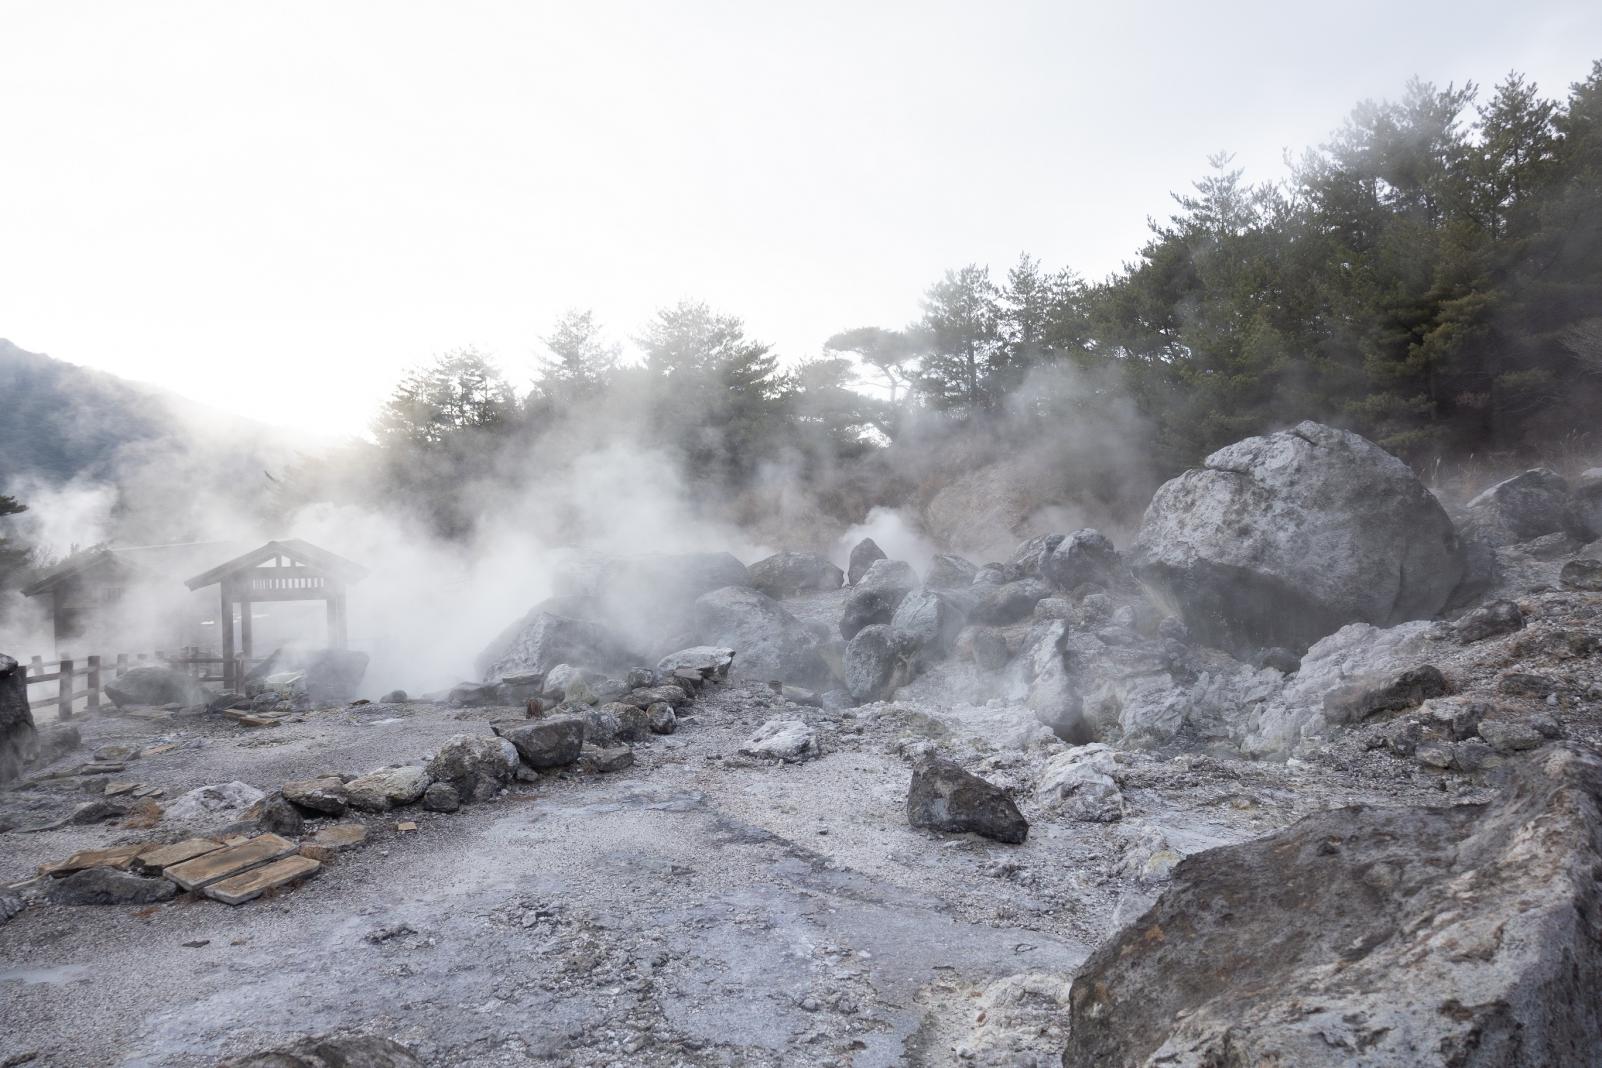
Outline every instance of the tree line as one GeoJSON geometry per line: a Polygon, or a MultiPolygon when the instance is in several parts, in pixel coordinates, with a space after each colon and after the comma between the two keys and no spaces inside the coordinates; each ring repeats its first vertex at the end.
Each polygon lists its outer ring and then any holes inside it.
{"type": "Polygon", "coordinates": [[[1158,468],[1169,473],[1246,434],[1312,417],[1354,428],[1416,463],[1478,453],[1537,455],[1589,435],[1602,397],[1602,66],[1601,62],[1560,101],[1546,98],[1520,74],[1510,74],[1481,99],[1476,87],[1409,82],[1399,100],[1362,103],[1328,142],[1293,159],[1282,181],[1254,184],[1220,155],[1122,271],[1096,283],[1024,255],[999,278],[977,263],[950,270],[924,292],[921,318],[907,326],[854,326],[827,339],[821,352],[784,369],[769,346],[748,336],[741,320],[690,301],[660,311],[638,335],[640,360],[625,362],[588,311],[567,314],[543,338],[551,359],[522,402],[488,360],[473,351],[450,354],[402,381],[376,426],[381,445],[406,452],[479,453],[485,437],[537,434],[573,411],[627,410],[655,444],[679,450],[690,469],[710,479],[735,481],[782,455],[809,466],[845,464],[930,433],[979,435],[1025,424],[1036,433],[1099,408],[1113,392],[1133,402],[1158,468]]]}

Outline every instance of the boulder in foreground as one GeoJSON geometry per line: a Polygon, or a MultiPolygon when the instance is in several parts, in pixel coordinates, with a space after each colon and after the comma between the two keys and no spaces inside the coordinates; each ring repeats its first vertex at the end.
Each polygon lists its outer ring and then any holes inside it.
{"type": "Polygon", "coordinates": [[[907,813],[910,826],[945,832],[972,832],[1004,843],[1019,844],[1026,840],[1029,825],[1009,796],[998,787],[945,759],[933,758],[915,768],[907,801],[907,813]]]}
{"type": "Polygon", "coordinates": [[[1602,1005],[1593,995],[1602,979],[1602,885],[1602,760],[1577,750],[1556,747],[1514,769],[1506,793],[1488,805],[1424,808],[1353,807],[1318,813],[1266,838],[1192,855],[1175,868],[1173,884],[1147,913],[1097,950],[1074,980],[1066,1068],[1112,1065],[1220,1066],[1272,1064],[1301,1066],[1446,1064],[1464,1068],[1595,1063],[1602,1005]]]}
{"type": "Polygon", "coordinates": [[[1161,486],[1147,510],[1130,560],[1135,575],[1182,617],[1193,638],[1236,651],[1280,645],[1301,650],[1350,622],[1387,626],[1434,615],[1446,605],[1464,574],[1464,559],[1453,524],[1438,502],[1405,464],[1359,435],[1305,421],[1290,430],[1240,441],[1208,456],[1202,468],[1191,470],[1161,486]]]}

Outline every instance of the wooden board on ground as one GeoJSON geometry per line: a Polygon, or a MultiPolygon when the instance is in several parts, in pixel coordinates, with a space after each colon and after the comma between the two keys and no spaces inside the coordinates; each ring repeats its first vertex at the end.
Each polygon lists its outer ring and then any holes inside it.
{"type": "Polygon", "coordinates": [[[131,866],[134,870],[152,874],[159,874],[166,868],[224,848],[221,842],[204,838],[192,838],[152,850],[135,858],[131,866]]]}
{"type": "Polygon", "coordinates": [[[206,886],[202,892],[207,896],[230,905],[239,905],[255,898],[269,890],[312,875],[322,866],[318,861],[301,855],[292,855],[206,886]]]}
{"type": "Polygon", "coordinates": [[[195,890],[292,853],[296,850],[296,843],[275,834],[263,834],[237,845],[232,845],[167,868],[163,872],[164,876],[186,890],[195,890]]]}
{"type": "Polygon", "coordinates": [[[81,870],[103,867],[126,869],[134,858],[143,851],[155,848],[150,842],[101,849],[80,851],[61,861],[51,864],[41,865],[38,870],[41,875],[63,876],[81,870]]]}

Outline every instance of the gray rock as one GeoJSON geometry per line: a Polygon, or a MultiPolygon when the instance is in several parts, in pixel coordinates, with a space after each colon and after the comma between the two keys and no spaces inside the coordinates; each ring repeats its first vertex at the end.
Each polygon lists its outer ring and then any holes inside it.
{"type": "Polygon", "coordinates": [[[1522,629],[1525,623],[1523,615],[1517,604],[1508,600],[1497,600],[1467,613],[1453,624],[1453,633],[1460,643],[1469,644],[1522,629]]]}
{"type": "Polygon", "coordinates": [[[634,754],[628,745],[602,746],[585,744],[581,756],[581,765],[587,770],[599,773],[608,773],[623,770],[634,764],[634,754]]]}
{"type": "Polygon", "coordinates": [[[844,581],[844,573],[824,556],[816,553],[781,551],[749,566],[749,582],[752,587],[777,600],[804,592],[840,589],[844,581]]]}
{"type": "Polygon", "coordinates": [[[849,556],[847,572],[847,582],[854,587],[868,571],[875,562],[887,559],[886,553],[870,538],[864,538],[853,547],[849,556]]]}
{"type": "Polygon", "coordinates": [[[512,780],[517,769],[520,750],[506,739],[481,735],[459,734],[448,740],[429,760],[426,769],[430,779],[450,785],[463,802],[488,800],[512,780]]]}
{"type": "Polygon", "coordinates": [[[1043,579],[1045,562],[1056,548],[1065,540],[1066,535],[1059,533],[1051,533],[1032,537],[1018,546],[1007,562],[1016,578],[1030,578],[1043,579]]]}
{"type": "Polygon", "coordinates": [[[10,656],[0,654],[0,785],[19,778],[31,754],[35,751],[36,729],[29,705],[25,676],[26,669],[10,656]]]}
{"type": "Polygon", "coordinates": [[[457,811],[462,803],[456,789],[447,783],[435,782],[430,785],[424,793],[421,806],[427,811],[448,813],[457,811]]]}
{"type": "Polygon", "coordinates": [[[213,826],[242,820],[249,809],[265,797],[264,792],[246,783],[237,780],[195,788],[166,804],[163,814],[164,823],[180,825],[213,826]]]}
{"type": "Polygon", "coordinates": [[[1452,767],[1456,762],[1455,746],[1452,742],[1436,739],[1423,739],[1415,745],[1413,755],[1415,760],[1423,766],[1443,770],[1452,767]]]}
{"type": "Polygon", "coordinates": [[[587,716],[562,714],[526,721],[514,721],[492,724],[492,728],[497,735],[512,743],[524,763],[535,769],[548,769],[570,765],[578,759],[587,734],[592,729],[587,716]]]}
{"type": "Polygon", "coordinates": [[[305,831],[305,820],[299,809],[285,798],[281,791],[272,791],[250,810],[248,814],[253,814],[261,831],[292,837],[299,837],[305,831]]]}
{"type": "Polygon", "coordinates": [[[1449,697],[1427,701],[1421,709],[1432,723],[1441,728],[1453,739],[1460,741],[1476,736],[1479,723],[1492,708],[1485,702],[1465,697],[1449,697]]]}
{"type": "Polygon", "coordinates": [[[672,676],[681,671],[694,671],[703,679],[709,681],[727,679],[737,653],[733,648],[714,646],[695,646],[666,655],[657,663],[657,672],[664,677],[672,676]]]}
{"type": "Polygon", "coordinates": [[[1328,694],[1323,701],[1326,721],[1335,724],[1355,723],[1376,715],[1413,708],[1430,698],[1444,696],[1447,692],[1447,683],[1441,672],[1432,665],[1422,665],[1405,670],[1382,682],[1362,682],[1345,685],[1328,694]]]}
{"type": "Polygon", "coordinates": [[[846,646],[843,660],[846,688],[854,700],[860,703],[887,699],[911,677],[901,645],[893,628],[884,624],[874,624],[859,631],[846,646]]]}
{"type": "Polygon", "coordinates": [[[677,716],[672,705],[661,702],[650,704],[646,710],[648,721],[648,727],[652,734],[668,735],[676,732],[678,724],[677,716]]]}
{"type": "Polygon", "coordinates": [[[409,700],[409,694],[403,689],[396,689],[386,693],[379,699],[380,703],[388,704],[395,703],[407,703],[409,700]]]}
{"type": "Polygon", "coordinates": [[[1005,667],[1012,659],[1005,636],[994,627],[980,626],[972,630],[971,645],[975,664],[983,670],[990,671],[998,671],[1005,667]]]}
{"type": "Polygon", "coordinates": [[[1465,571],[1455,528],[1440,505],[1405,464],[1360,436],[1307,421],[1290,430],[1242,441],[1209,455],[1203,468],[1191,470],[1161,487],[1148,507],[1130,561],[1136,577],[1182,615],[1192,635],[1204,642],[1242,651],[1280,643],[1301,650],[1345,624],[1360,621],[1383,626],[1436,614],[1446,603],[1465,571]]]}
{"type": "Polygon", "coordinates": [[[647,702],[643,704],[636,702],[614,702],[601,706],[601,711],[609,712],[617,719],[618,727],[614,737],[622,742],[634,742],[644,740],[650,733],[650,717],[647,710],[650,704],[667,702],[647,702]]]}
{"type": "Polygon", "coordinates": [[[941,554],[934,557],[924,580],[925,587],[933,589],[954,589],[966,587],[971,585],[978,570],[978,566],[963,558],[952,554],[941,554]]]}
{"type": "Polygon", "coordinates": [[[845,604],[839,629],[842,637],[849,641],[864,627],[879,623],[889,624],[902,599],[918,586],[916,574],[909,564],[901,561],[880,560],[874,563],[855,585],[845,604]]]}
{"type": "Polygon", "coordinates": [[[1495,545],[1509,545],[1560,532],[1569,533],[1584,540],[1594,537],[1577,514],[1568,482],[1550,469],[1540,468],[1526,471],[1496,484],[1469,501],[1465,508],[1473,534],[1495,545]]]}
{"type": "Polygon", "coordinates": [[[1069,818],[1081,821],[1102,823],[1118,821],[1124,816],[1124,801],[1117,775],[1116,755],[1108,745],[1093,743],[1076,747],[1055,755],[1043,768],[1036,789],[1038,799],[1044,804],[1061,810],[1069,818]]]}
{"type": "Polygon", "coordinates": [[[1453,766],[1456,770],[1466,773],[1473,773],[1495,765],[1497,761],[1493,748],[1483,740],[1476,738],[1471,738],[1457,742],[1454,747],[1453,756],[1453,766]]]}
{"type": "Polygon", "coordinates": [[[1012,844],[1022,844],[1027,837],[1028,824],[1010,797],[998,787],[944,759],[932,758],[914,770],[907,801],[907,815],[910,826],[944,832],[972,832],[991,839],[1012,844]]]}
{"type": "Polygon", "coordinates": [[[665,684],[632,690],[620,697],[618,702],[642,708],[646,708],[653,704],[665,703],[677,708],[689,704],[692,696],[679,685],[665,684]]]}
{"type": "Polygon", "coordinates": [[[1062,538],[1041,562],[1039,569],[1040,577],[1062,590],[1072,590],[1085,585],[1098,585],[1109,588],[1117,585],[1125,570],[1123,563],[1112,542],[1094,528],[1082,528],[1062,538]]]}
{"type": "Polygon", "coordinates": [[[983,588],[969,609],[968,617],[977,622],[995,625],[1004,625],[1028,618],[1039,601],[1051,595],[1051,587],[1039,578],[1025,578],[1000,585],[983,588]]]}
{"type": "Polygon", "coordinates": [[[1602,861],[1602,762],[1577,750],[1555,749],[1521,767],[1494,803],[1427,808],[1357,806],[1319,812],[1280,832],[1186,857],[1153,908],[1103,944],[1078,971],[1072,987],[1065,1068],[1098,1068],[1109,1065],[1295,1065],[1299,1068],[1447,1064],[1463,1068],[1588,1063],[1602,1027],[1602,1008],[1593,995],[1602,979],[1602,947],[1595,935],[1602,861]]]}
{"type": "Polygon", "coordinates": [[[429,775],[422,767],[403,766],[379,770],[345,783],[345,790],[350,806],[363,811],[382,812],[392,807],[410,804],[422,797],[430,783],[429,775]]]}
{"type": "Polygon", "coordinates": [[[47,901],[57,905],[143,905],[169,901],[177,895],[178,886],[163,878],[148,878],[109,868],[89,868],[51,882],[46,892],[47,901]]]}
{"type": "Polygon", "coordinates": [[[774,759],[789,763],[802,762],[819,756],[821,752],[814,730],[803,720],[782,720],[774,719],[763,723],[739,751],[743,754],[774,759]]]}
{"type": "Polygon", "coordinates": [[[288,781],[282,784],[281,793],[289,801],[300,808],[317,813],[336,816],[344,814],[349,806],[349,800],[344,783],[339,777],[325,776],[313,779],[288,781]]]}
{"type": "Polygon", "coordinates": [[[1479,736],[1499,752],[1511,752],[1535,749],[1546,743],[1547,736],[1530,724],[1511,720],[1487,718],[1480,721],[1477,728],[1479,736]]]}
{"type": "Polygon", "coordinates": [[[27,904],[20,895],[5,891],[0,891],[0,927],[22,913],[27,904]]]}
{"type": "Polygon", "coordinates": [[[1564,588],[1591,592],[1602,591],[1602,561],[1592,558],[1569,560],[1562,566],[1559,577],[1560,583],[1564,588]]]}
{"type": "Polygon", "coordinates": [[[288,1046],[266,1050],[224,1062],[221,1068],[423,1068],[424,1062],[404,1046],[389,1039],[372,1036],[327,1036],[305,1039],[288,1046]]]}
{"type": "Polygon", "coordinates": [[[188,706],[208,704],[212,695],[198,680],[188,674],[163,665],[145,665],[132,668],[104,685],[105,692],[119,707],[142,706],[156,706],[170,704],[188,706]]]}
{"type": "Polygon", "coordinates": [[[1499,677],[1496,683],[1497,692],[1513,697],[1544,698],[1558,690],[1556,681],[1546,676],[1528,672],[1508,672],[1499,677]]]}
{"type": "Polygon", "coordinates": [[[630,669],[624,676],[623,681],[626,689],[635,690],[654,686],[657,681],[657,673],[654,669],[646,667],[636,667],[630,669]]]}
{"type": "Polygon", "coordinates": [[[694,630],[702,643],[736,649],[738,658],[732,671],[735,676],[762,682],[776,680],[804,686],[822,686],[831,675],[819,652],[815,638],[805,626],[772,598],[747,587],[728,587],[702,595],[694,602],[694,630]]]}
{"type": "Polygon", "coordinates": [[[494,682],[507,675],[536,674],[549,678],[553,669],[561,665],[577,666],[600,672],[622,671],[639,662],[640,657],[629,649],[622,638],[598,623],[568,618],[537,611],[513,624],[486,647],[474,664],[482,680],[494,682]]]}
{"type": "Polygon", "coordinates": [[[966,621],[965,606],[955,593],[929,588],[919,588],[903,598],[892,616],[890,625],[904,649],[916,652],[929,661],[941,659],[950,651],[966,621]]]}
{"type": "Polygon", "coordinates": [[[493,707],[509,703],[504,697],[501,686],[497,683],[483,683],[465,682],[452,687],[447,694],[446,700],[451,706],[464,708],[493,707]]]}

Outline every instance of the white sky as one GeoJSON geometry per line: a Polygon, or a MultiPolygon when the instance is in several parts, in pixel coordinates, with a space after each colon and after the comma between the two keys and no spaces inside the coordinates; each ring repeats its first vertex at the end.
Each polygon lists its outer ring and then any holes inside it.
{"type": "Polygon", "coordinates": [[[1207,154],[1229,148],[1254,178],[1278,177],[1281,151],[1321,141],[1361,97],[1398,96],[1407,77],[1489,83],[1516,67],[1558,97],[1602,55],[1602,4],[1591,2],[1120,3],[612,2],[140,2],[0,1],[0,335],[28,349],[159,385],[257,419],[335,434],[359,433],[404,367],[467,343],[492,351],[521,387],[531,375],[538,338],[564,308],[588,305],[624,340],[658,307],[691,295],[738,315],[789,359],[816,351],[831,332],[860,324],[902,325],[916,315],[918,293],[945,268],[979,260],[1001,273],[1022,249],[1095,277],[1114,269],[1143,242],[1146,216],[1167,214],[1169,194],[1203,172],[1207,154]]]}

